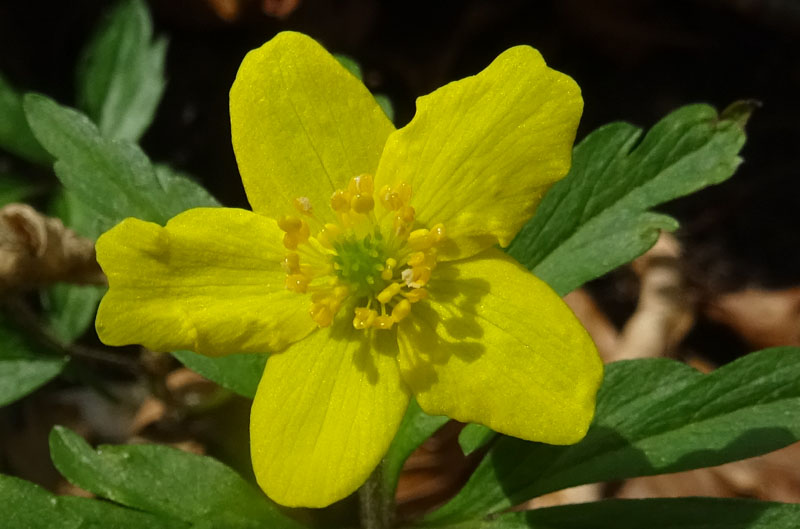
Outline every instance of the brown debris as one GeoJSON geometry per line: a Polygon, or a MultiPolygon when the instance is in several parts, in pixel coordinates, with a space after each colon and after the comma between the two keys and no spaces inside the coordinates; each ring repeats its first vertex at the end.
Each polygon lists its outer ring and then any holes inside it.
{"type": "Polygon", "coordinates": [[[706,316],[733,329],[744,339],[758,349],[775,346],[789,345],[800,346],[800,287],[781,290],[768,290],[753,288],[721,296],[711,301],[706,308],[706,316]]]}
{"type": "Polygon", "coordinates": [[[31,288],[61,281],[85,284],[103,284],[105,279],[95,257],[94,243],[90,240],[82,237],[64,226],[61,220],[43,215],[28,205],[13,203],[0,209],[0,291],[31,288]]]}
{"type": "Polygon", "coordinates": [[[694,303],[686,287],[680,263],[680,245],[671,234],[663,232],[655,245],[645,254],[633,261],[632,267],[640,279],[640,291],[638,304],[634,313],[622,329],[615,351],[605,361],[663,356],[669,353],[686,335],[693,326],[695,319],[694,303]]]}

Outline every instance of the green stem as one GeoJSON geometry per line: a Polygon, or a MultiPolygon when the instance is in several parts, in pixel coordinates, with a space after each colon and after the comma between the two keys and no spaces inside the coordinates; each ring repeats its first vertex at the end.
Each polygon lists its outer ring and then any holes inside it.
{"type": "Polygon", "coordinates": [[[373,472],[369,479],[362,485],[358,492],[360,511],[361,529],[388,529],[392,526],[394,514],[394,498],[392,493],[385,485],[383,478],[383,462],[373,472]]]}

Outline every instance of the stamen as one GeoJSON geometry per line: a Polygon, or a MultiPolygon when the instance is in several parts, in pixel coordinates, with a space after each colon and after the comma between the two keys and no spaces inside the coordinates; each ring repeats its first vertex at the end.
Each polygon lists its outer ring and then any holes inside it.
{"type": "Polygon", "coordinates": [[[397,283],[391,283],[376,296],[376,298],[380,303],[384,304],[388,303],[393,297],[399,293],[401,289],[401,285],[397,283]]]}
{"type": "Polygon", "coordinates": [[[427,285],[437,264],[437,247],[445,237],[444,225],[438,224],[427,230],[416,225],[416,212],[410,204],[412,186],[402,182],[393,186],[385,185],[375,194],[373,175],[363,174],[350,179],[344,189],[337,190],[331,195],[330,206],[337,214],[338,222],[323,225],[315,215],[309,197],[298,197],[292,202],[299,215],[288,215],[278,219],[278,225],[284,232],[284,245],[289,251],[281,262],[286,274],[286,289],[311,296],[310,316],[319,327],[330,326],[347,297],[366,302],[365,306],[355,307],[352,323],[357,330],[389,329],[410,315],[413,304],[428,297],[427,285]],[[311,239],[309,223],[317,230],[314,242],[299,252],[293,251],[311,239]],[[386,212],[391,212],[393,224],[388,226],[379,221],[386,212]],[[383,207],[384,213],[373,214],[377,202],[383,207]]]}
{"type": "Polygon", "coordinates": [[[395,322],[399,322],[408,316],[411,310],[411,303],[406,299],[404,299],[399,302],[395,306],[392,311],[391,316],[395,322]]]}
{"type": "Polygon", "coordinates": [[[286,282],[286,288],[291,291],[299,293],[305,293],[307,290],[310,282],[310,278],[304,275],[300,274],[291,274],[287,275],[286,282]]]}
{"type": "Polygon", "coordinates": [[[362,330],[371,327],[378,315],[376,311],[365,307],[359,307],[355,309],[355,316],[353,322],[353,326],[357,329],[362,330]]]}
{"type": "Polygon", "coordinates": [[[381,315],[376,317],[372,325],[374,328],[386,330],[391,329],[394,323],[395,323],[392,317],[387,315],[381,315]]]}
{"type": "Polygon", "coordinates": [[[335,211],[341,213],[347,213],[350,209],[350,196],[345,192],[341,190],[336,190],[333,194],[331,198],[331,208],[335,211]]]}
{"type": "Polygon", "coordinates": [[[364,214],[368,213],[373,210],[374,206],[374,198],[370,195],[361,194],[357,194],[352,197],[350,204],[351,209],[359,213],[364,214]]]}
{"type": "Polygon", "coordinates": [[[299,256],[296,252],[291,252],[286,255],[282,264],[282,266],[287,273],[288,274],[295,274],[299,272],[300,268],[299,260],[299,256]]]}

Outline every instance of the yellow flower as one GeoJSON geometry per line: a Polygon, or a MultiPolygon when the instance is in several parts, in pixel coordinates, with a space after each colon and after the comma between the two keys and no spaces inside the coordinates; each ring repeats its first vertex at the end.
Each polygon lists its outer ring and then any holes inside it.
{"type": "Polygon", "coordinates": [[[363,483],[385,454],[412,395],[427,413],[484,424],[501,433],[551,444],[573,444],[585,436],[603,369],[592,341],[563,301],[546,285],[498,249],[511,241],[552,183],[566,175],[583,102],[574,80],[547,67],[538,52],[524,45],[507,50],[478,75],[454,82],[418,100],[416,117],[405,127],[396,131],[365,87],[312,39],[296,33],[282,33],[245,57],[229,95],[233,145],[252,210],[201,207],[178,215],[164,226],[129,218],[99,238],[96,252],[110,284],[97,315],[98,334],[110,345],[138,343],[156,350],[188,349],[212,356],[242,352],[271,353],[251,410],[251,457],[258,483],[273,500],[288,506],[325,506],[350,494],[363,483]]]}

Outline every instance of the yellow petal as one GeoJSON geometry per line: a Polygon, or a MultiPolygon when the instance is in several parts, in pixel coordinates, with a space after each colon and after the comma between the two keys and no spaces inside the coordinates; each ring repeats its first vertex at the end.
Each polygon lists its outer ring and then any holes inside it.
{"type": "Polygon", "coordinates": [[[375,188],[407,182],[413,189],[412,205],[416,210],[418,220],[429,227],[443,222],[451,245],[444,251],[444,258],[466,257],[495,244],[507,246],[521,227],[532,215],[542,196],[552,183],[565,176],[570,166],[572,145],[583,105],[579,87],[570,77],[548,68],[537,51],[527,46],[518,46],[505,51],[487,68],[475,76],[451,83],[417,100],[417,112],[412,122],[389,137],[376,177],[375,188]]]}
{"type": "Polygon", "coordinates": [[[250,423],[252,461],[258,483],[274,501],[287,506],[323,507],[343,498],[356,490],[369,476],[385,453],[399,425],[409,399],[408,392],[400,378],[396,361],[397,343],[393,332],[365,333],[354,329],[349,321],[339,320],[334,326],[316,331],[311,336],[269,359],[252,407],[250,423]],[[371,343],[366,339],[371,335],[375,341],[371,343]]]}
{"type": "Polygon", "coordinates": [[[108,277],[110,289],[100,304],[96,324],[99,338],[108,345],[141,344],[151,349],[162,351],[185,349],[212,356],[241,352],[275,352],[306,335],[315,327],[308,313],[308,298],[285,290],[285,274],[280,265],[285,253],[281,240],[283,234],[274,221],[246,210],[219,208],[199,208],[184,212],[170,220],[165,227],[132,218],[127,219],[100,237],[96,245],[98,261],[108,277]]]}
{"type": "Polygon", "coordinates": [[[298,197],[308,197],[317,214],[325,220],[333,219],[329,204],[333,190],[344,187],[349,179],[364,173],[374,174],[386,139],[394,128],[367,89],[314,40],[302,34],[284,31],[259,48],[248,53],[241,65],[230,92],[230,106],[232,141],[243,182],[252,208],[276,218],[292,211],[292,200],[298,197]]]}
{"type": "Polygon", "coordinates": [[[524,439],[555,444],[575,443],[584,436],[594,412],[595,396],[602,378],[602,364],[592,341],[565,303],[545,284],[498,250],[491,249],[470,259],[442,264],[429,284],[429,301],[416,303],[410,317],[401,323],[398,332],[401,372],[423,410],[430,414],[448,416],[460,421],[481,423],[497,431],[524,439]]]}

